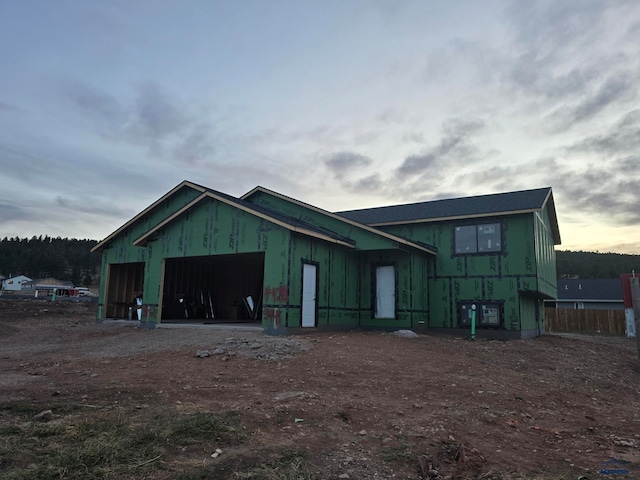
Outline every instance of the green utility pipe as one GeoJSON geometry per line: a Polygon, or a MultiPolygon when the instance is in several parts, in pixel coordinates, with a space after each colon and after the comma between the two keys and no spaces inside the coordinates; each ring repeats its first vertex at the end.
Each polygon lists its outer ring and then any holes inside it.
{"type": "Polygon", "coordinates": [[[56,298],[57,288],[54,288],[53,290],[52,297],[51,301],[55,301],[56,298]]]}
{"type": "Polygon", "coordinates": [[[471,339],[475,341],[476,331],[476,305],[474,304],[472,305],[471,320],[471,339]]]}

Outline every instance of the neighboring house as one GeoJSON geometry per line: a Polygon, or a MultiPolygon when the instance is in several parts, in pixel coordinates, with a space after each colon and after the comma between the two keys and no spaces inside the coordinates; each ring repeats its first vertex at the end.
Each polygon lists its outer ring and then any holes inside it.
{"type": "Polygon", "coordinates": [[[620,279],[558,279],[558,290],[557,301],[546,301],[546,306],[565,309],[594,309],[617,310],[624,310],[622,286],[620,279]]]}
{"type": "Polygon", "coordinates": [[[19,275],[19,276],[8,278],[2,281],[2,291],[15,292],[21,291],[24,283],[33,280],[28,277],[23,275],[19,275]]]}
{"type": "Polygon", "coordinates": [[[69,281],[63,281],[49,277],[50,278],[38,279],[23,283],[23,293],[25,291],[42,296],[52,295],[54,291],[61,296],[74,296],[73,283],[69,281]]]}
{"type": "Polygon", "coordinates": [[[544,333],[542,300],[556,298],[555,246],[560,240],[551,188],[336,213],[332,213],[260,187],[238,198],[184,181],[95,246],[93,250],[103,252],[98,319],[126,318],[130,308],[141,309],[141,325],[152,328],[161,322],[200,319],[210,322],[236,320],[259,321],[268,333],[293,333],[321,329],[367,328],[429,330],[468,334],[473,304],[477,306],[478,333],[496,337],[528,338],[544,333]]]}

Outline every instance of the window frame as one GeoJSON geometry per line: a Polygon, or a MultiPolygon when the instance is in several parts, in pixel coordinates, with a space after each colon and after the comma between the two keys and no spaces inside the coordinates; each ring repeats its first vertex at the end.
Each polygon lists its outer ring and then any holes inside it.
{"type": "Polygon", "coordinates": [[[471,311],[472,305],[476,304],[476,328],[489,329],[503,329],[505,324],[504,317],[504,301],[498,300],[459,300],[457,303],[457,314],[458,312],[457,324],[458,328],[470,328],[470,321],[464,321],[462,313],[471,311]],[[498,310],[499,319],[499,323],[488,323],[485,319],[485,310],[490,308],[494,308],[498,310]]]}
{"type": "Polygon", "coordinates": [[[500,220],[493,221],[468,223],[454,225],[452,235],[452,256],[482,255],[495,255],[505,253],[505,233],[504,222],[500,220]],[[494,247],[488,250],[480,245],[480,230],[489,227],[495,227],[496,225],[500,231],[497,233],[493,233],[493,237],[488,239],[490,242],[497,237],[499,240],[499,250],[494,247]],[[470,245],[466,250],[458,251],[459,247],[463,241],[469,242],[469,238],[460,238],[463,237],[470,237],[469,233],[462,232],[469,232],[469,228],[473,228],[474,238],[474,245],[470,245]]]}

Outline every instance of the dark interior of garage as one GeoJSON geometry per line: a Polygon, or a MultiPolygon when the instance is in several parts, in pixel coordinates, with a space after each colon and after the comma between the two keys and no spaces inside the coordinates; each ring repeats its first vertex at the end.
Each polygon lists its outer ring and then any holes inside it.
{"type": "Polygon", "coordinates": [[[107,295],[105,301],[106,307],[106,318],[113,318],[122,319],[129,318],[129,309],[135,305],[135,297],[142,293],[144,280],[144,262],[113,264],[109,266],[107,295]]]}
{"type": "Polygon", "coordinates": [[[264,270],[264,253],[253,253],[249,254],[239,254],[166,259],[163,283],[162,309],[161,320],[186,322],[203,321],[207,323],[234,322],[259,322],[261,318],[262,291],[264,270]]]}

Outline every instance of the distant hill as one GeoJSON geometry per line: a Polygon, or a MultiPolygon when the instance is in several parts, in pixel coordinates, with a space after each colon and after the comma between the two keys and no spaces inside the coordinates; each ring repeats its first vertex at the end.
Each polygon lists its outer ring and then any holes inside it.
{"type": "Polygon", "coordinates": [[[611,253],[604,253],[577,251],[556,251],[557,273],[558,277],[599,278],[619,278],[622,273],[630,273],[633,269],[640,274],[640,255],[634,255],[611,253]]]}

